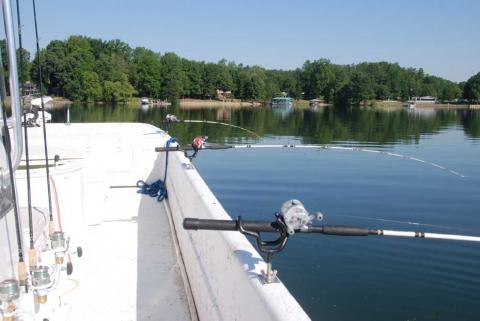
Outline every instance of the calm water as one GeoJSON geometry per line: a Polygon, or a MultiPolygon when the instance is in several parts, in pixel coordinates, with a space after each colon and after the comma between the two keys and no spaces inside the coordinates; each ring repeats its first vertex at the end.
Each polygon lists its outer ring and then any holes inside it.
{"type": "MultiPolygon", "coordinates": [[[[245,218],[270,219],[284,201],[293,198],[301,200],[310,211],[323,211],[326,223],[352,224],[375,228],[412,229],[449,233],[480,235],[480,111],[450,110],[411,112],[404,110],[377,111],[361,109],[346,109],[297,110],[291,113],[278,112],[267,109],[205,109],[185,111],[177,108],[141,110],[137,108],[97,106],[87,107],[71,106],[71,121],[77,122],[139,121],[159,126],[166,113],[175,113],[179,118],[218,120],[250,128],[261,135],[262,139],[254,139],[241,131],[223,126],[191,124],[176,125],[170,132],[186,144],[198,134],[208,135],[211,142],[292,143],[345,143],[397,152],[432,161],[456,170],[467,176],[462,178],[428,165],[402,159],[366,153],[328,150],[239,150],[203,152],[195,162],[201,174],[231,216],[241,215],[245,218]],[[418,226],[375,220],[369,218],[417,222],[439,226],[418,226]]],[[[296,235],[290,239],[285,251],[274,258],[274,267],[282,280],[314,320],[480,320],[480,244],[429,240],[381,238],[350,238],[315,235],[296,235]]],[[[62,122],[66,116],[63,109],[53,112],[55,122],[62,122]]]]}

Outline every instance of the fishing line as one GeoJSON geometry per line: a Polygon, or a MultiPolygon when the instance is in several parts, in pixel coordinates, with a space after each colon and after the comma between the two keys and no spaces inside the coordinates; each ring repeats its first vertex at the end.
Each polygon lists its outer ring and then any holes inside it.
{"type": "Polygon", "coordinates": [[[434,224],[423,223],[410,221],[395,220],[382,218],[364,216],[360,216],[341,214],[332,214],[330,213],[325,215],[325,219],[331,216],[340,217],[359,219],[366,220],[383,222],[390,223],[410,225],[419,226],[429,227],[443,229],[461,230],[464,231],[480,233],[480,230],[469,228],[457,227],[444,225],[434,224]]]}
{"type": "Polygon", "coordinates": [[[390,152],[359,147],[338,146],[334,145],[255,145],[233,145],[233,148],[302,148],[323,149],[344,150],[351,151],[355,151],[379,154],[384,155],[405,159],[422,163],[430,165],[439,169],[444,170],[456,176],[464,178],[466,177],[465,175],[456,171],[436,163],[414,157],[402,154],[390,152]]]}
{"type": "Polygon", "coordinates": [[[45,116],[45,109],[43,97],[43,83],[41,66],[40,51],[37,20],[35,0],[32,0],[33,8],[34,20],[35,34],[36,46],[37,62],[38,72],[40,91],[40,95],[42,114],[43,135],[44,145],[44,153],[46,173],[47,192],[48,196],[49,216],[50,221],[49,224],[49,234],[52,235],[55,229],[53,219],[52,208],[51,193],[50,182],[49,163],[47,141],[46,127],[45,116]]]}
{"type": "MultiPolygon", "coordinates": [[[[466,177],[464,174],[436,163],[410,156],[402,154],[359,147],[355,147],[332,145],[330,145],[298,144],[300,145],[287,144],[283,145],[277,144],[250,144],[228,145],[216,145],[214,144],[210,145],[206,144],[202,149],[210,149],[214,150],[227,149],[231,149],[266,148],[264,149],[273,148],[293,148],[316,149],[325,149],[340,150],[364,152],[400,158],[426,164],[448,172],[453,175],[464,178],[466,177]]],[[[155,151],[159,152],[192,150],[192,146],[180,146],[178,147],[172,147],[168,148],[164,147],[156,147],[155,151]]]]}
{"type": "Polygon", "coordinates": [[[28,136],[27,114],[26,112],[24,100],[24,90],[25,72],[23,64],[24,62],[22,41],[22,37],[21,28],[22,30],[19,4],[19,0],[16,0],[17,17],[18,27],[18,32],[20,57],[20,92],[22,97],[21,102],[21,107],[23,107],[24,125],[24,132],[25,154],[26,159],[27,191],[28,216],[29,228],[29,243],[30,247],[29,252],[29,266],[33,267],[37,265],[37,258],[35,249],[34,245],[33,224],[32,204],[31,199],[31,191],[30,166],[28,136]]]}
{"type": "Polygon", "coordinates": [[[166,121],[164,122],[171,123],[197,123],[210,124],[214,124],[232,127],[238,129],[245,131],[258,138],[261,138],[261,136],[253,131],[246,128],[235,125],[228,123],[219,122],[215,121],[203,120],[178,120],[178,119],[174,121],[166,121]]]}

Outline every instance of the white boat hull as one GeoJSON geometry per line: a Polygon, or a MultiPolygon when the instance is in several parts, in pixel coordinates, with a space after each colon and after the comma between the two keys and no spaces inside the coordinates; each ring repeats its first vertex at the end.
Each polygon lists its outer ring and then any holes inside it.
{"type": "MultiPolygon", "coordinates": [[[[53,98],[49,96],[43,96],[43,103],[46,108],[52,107],[53,103],[53,98]]],[[[42,98],[36,98],[31,100],[31,105],[36,107],[40,107],[42,106],[41,101],[42,98]]]]}
{"type": "MultiPolygon", "coordinates": [[[[50,155],[60,154],[61,163],[51,169],[54,195],[54,218],[57,228],[61,222],[64,231],[70,235],[74,246],[80,245],[86,250],[83,258],[72,258],[75,273],[60,280],[58,289],[49,294],[49,301],[35,316],[39,321],[46,317],[50,320],[135,320],[154,319],[177,320],[195,319],[206,320],[309,320],[307,315],[281,282],[266,285],[262,283],[261,271],[266,264],[256,250],[242,234],[235,232],[185,231],[182,226],[183,217],[194,217],[225,220],[230,218],[188,159],[181,153],[170,153],[167,183],[169,198],[160,203],[154,198],[136,193],[135,182],[140,179],[152,182],[163,178],[165,154],[153,152],[155,147],[164,145],[169,136],[157,128],[143,124],[49,124],[47,130],[50,155]]],[[[38,168],[32,171],[32,195],[35,208],[48,208],[45,187],[44,169],[38,168]]],[[[43,152],[42,128],[29,129],[30,154],[32,159],[40,159],[43,152]]],[[[16,251],[9,251],[10,260],[0,260],[0,269],[8,274],[15,272],[16,251]]],[[[25,171],[17,171],[19,186],[19,199],[22,207],[26,206],[25,171]]],[[[38,235],[45,235],[47,227],[45,214],[35,213],[37,225],[38,235]]],[[[10,228],[9,239],[0,244],[16,244],[12,227],[12,213],[7,215],[10,228]]],[[[28,310],[32,301],[28,295],[19,304],[21,309],[28,310]]],[[[40,251],[46,240],[39,238],[36,244],[40,251]]],[[[24,236],[29,236],[25,225],[24,236]]]]}

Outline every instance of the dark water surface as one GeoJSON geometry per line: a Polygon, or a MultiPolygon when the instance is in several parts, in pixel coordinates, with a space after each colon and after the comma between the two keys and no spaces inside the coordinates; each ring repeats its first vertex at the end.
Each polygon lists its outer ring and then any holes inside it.
{"type": "MultiPolygon", "coordinates": [[[[184,143],[190,142],[198,134],[208,135],[211,142],[288,143],[315,143],[346,144],[396,152],[435,162],[463,173],[466,177],[462,178],[432,166],[403,159],[368,153],[331,150],[302,150],[298,149],[203,151],[194,162],[207,183],[231,216],[241,215],[245,218],[271,219],[284,201],[294,198],[301,200],[310,211],[321,211],[325,217],[325,223],[362,225],[368,227],[480,235],[480,111],[458,110],[429,110],[409,111],[400,109],[384,110],[327,108],[318,110],[273,111],[269,109],[210,109],[182,110],[176,107],[143,110],[124,106],[71,106],[70,111],[72,122],[96,122],[129,121],[150,123],[159,126],[166,113],[175,113],[179,118],[218,120],[249,128],[263,137],[256,139],[239,130],[224,126],[195,124],[175,125],[170,132],[184,143]],[[432,224],[437,226],[419,226],[375,220],[371,218],[432,224]]],[[[293,235],[284,252],[274,257],[274,268],[279,270],[279,276],[311,317],[317,320],[480,320],[480,244],[450,241],[369,237],[361,238],[312,235],[293,235]]],[[[61,122],[65,120],[66,110],[54,110],[54,121],[61,122]]]]}

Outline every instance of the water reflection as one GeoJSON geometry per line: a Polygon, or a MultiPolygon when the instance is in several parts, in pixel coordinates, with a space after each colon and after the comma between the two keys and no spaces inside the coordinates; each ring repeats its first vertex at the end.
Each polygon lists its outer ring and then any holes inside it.
{"type": "Polygon", "coordinates": [[[272,107],[271,110],[274,115],[280,116],[280,118],[285,119],[294,111],[293,107],[289,106],[283,106],[279,107],[272,107]]]}
{"type": "MultiPolygon", "coordinates": [[[[206,108],[184,109],[177,106],[163,107],[141,106],[81,105],[71,105],[70,110],[71,122],[142,122],[160,126],[167,113],[174,114],[181,119],[194,119],[224,121],[253,130],[260,135],[291,136],[297,137],[305,143],[316,143],[320,144],[349,141],[367,142],[379,144],[410,143],[417,143],[422,135],[433,135],[444,129],[458,126],[462,127],[466,135],[474,139],[480,138],[480,110],[455,109],[435,109],[419,108],[411,110],[397,108],[393,109],[345,108],[326,107],[310,109],[248,108],[206,108]]],[[[172,134],[183,140],[190,141],[192,135],[204,134],[215,140],[221,140],[227,137],[235,137],[241,139],[251,139],[248,134],[233,128],[222,126],[199,124],[178,124],[172,130],[172,134]]],[[[67,115],[66,109],[52,110],[53,121],[58,122],[65,122],[67,115]]]]}

